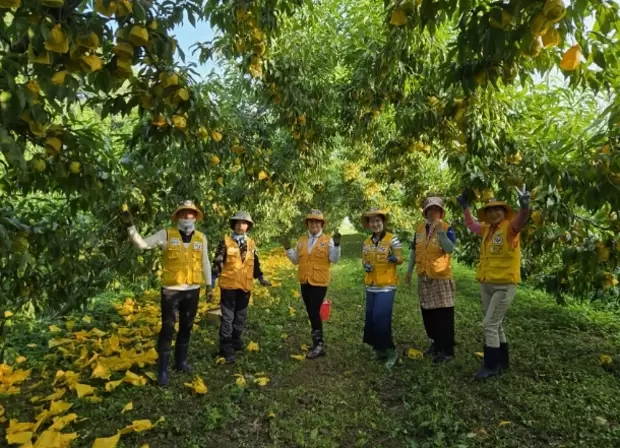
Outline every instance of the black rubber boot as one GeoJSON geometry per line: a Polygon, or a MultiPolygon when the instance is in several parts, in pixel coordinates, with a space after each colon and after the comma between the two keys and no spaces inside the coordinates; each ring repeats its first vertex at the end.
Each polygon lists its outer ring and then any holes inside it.
{"type": "Polygon", "coordinates": [[[158,384],[161,386],[167,386],[169,382],[168,373],[168,367],[170,355],[170,352],[159,352],[158,365],[158,384]]]}
{"type": "Polygon", "coordinates": [[[312,338],[313,344],[306,356],[307,359],[313,359],[327,355],[324,348],[323,333],[321,330],[312,331],[312,338]]]}
{"type": "Polygon", "coordinates": [[[501,373],[502,372],[509,370],[509,348],[508,343],[501,343],[500,346],[499,358],[499,362],[498,366],[501,373]]]}
{"type": "Polygon", "coordinates": [[[485,380],[492,377],[499,375],[499,366],[500,348],[489,347],[485,346],[484,349],[484,362],[483,366],[474,376],[475,379],[480,380],[485,380]]]}
{"type": "Polygon", "coordinates": [[[220,340],[220,355],[225,358],[227,364],[231,364],[235,363],[236,359],[234,350],[232,342],[232,339],[229,338],[220,340]]]}
{"type": "Polygon", "coordinates": [[[424,357],[435,356],[439,353],[438,352],[435,342],[431,340],[431,343],[427,350],[423,353],[424,357]]]}
{"type": "Polygon", "coordinates": [[[188,364],[187,361],[188,345],[178,345],[178,343],[175,347],[175,364],[174,366],[175,370],[180,371],[186,373],[191,373],[192,369],[188,364]]]}
{"type": "Polygon", "coordinates": [[[245,349],[245,345],[243,340],[242,337],[242,332],[240,331],[234,330],[232,336],[232,341],[233,349],[236,351],[242,351],[245,349]]]}

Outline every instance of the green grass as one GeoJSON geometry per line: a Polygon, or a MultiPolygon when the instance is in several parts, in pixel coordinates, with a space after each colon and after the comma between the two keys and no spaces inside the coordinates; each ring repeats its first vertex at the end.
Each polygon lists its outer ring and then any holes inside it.
{"type": "MultiPolygon", "coordinates": [[[[620,376],[617,367],[605,371],[597,362],[602,352],[619,358],[620,319],[612,314],[559,306],[548,296],[522,287],[507,317],[507,333],[511,343],[512,371],[482,384],[471,379],[480,362],[473,353],[481,350],[482,334],[478,289],[471,270],[455,265],[457,288],[456,322],[457,356],[453,362],[437,367],[426,360],[403,359],[391,372],[372,359],[371,350],[362,344],[364,295],[359,257],[362,237],[356,234],[343,237],[343,260],[333,268],[333,280],[327,296],[333,301],[332,317],[325,325],[328,356],[314,361],[295,361],[289,355],[301,353],[300,344],[309,344],[309,327],[302,302],[289,292],[296,286],[292,268],[283,270],[284,284],[271,292],[280,302],[270,304],[257,300],[251,309],[246,339],[260,342],[260,353],[244,353],[234,366],[216,366],[214,360],[217,327],[200,322],[193,336],[190,355],[195,368],[209,387],[208,395],[196,396],[182,385],[192,377],[173,373],[170,387],[164,390],[150,384],[144,387],[121,387],[97,405],[77,400],[71,411],[89,419],[72,425],[64,432],[77,431],[81,437],[72,446],[90,447],[95,437],[107,437],[136,419],[166,417],[166,421],[151,431],[122,436],[119,447],[189,447],[247,448],[266,447],[578,447],[599,448],[620,446],[620,376]],[[272,381],[265,387],[236,387],[234,374],[253,375],[263,371],[272,381]],[[121,416],[120,409],[132,399],[134,410],[121,416]],[[292,318],[289,314],[289,305],[298,311],[292,318]]],[[[415,286],[398,289],[394,317],[394,336],[401,352],[410,346],[423,350],[426,346],[415,286]]],[[[24,394],[1,400],[10,418],[32,421],[35,412],[24,394]]],[[[118,317],[98,305],[94,325],[103,328],[118,317]]],[[[43,335],[37,333],[15,336],[18,343],[41,342],[43,335]]],[[[31,359],[46,352],[23,348],[31,359]]]]}

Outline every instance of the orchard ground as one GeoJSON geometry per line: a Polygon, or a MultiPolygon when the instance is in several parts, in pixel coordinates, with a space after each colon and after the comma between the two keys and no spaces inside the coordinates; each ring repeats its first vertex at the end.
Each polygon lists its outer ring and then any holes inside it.
{"type": "MultiPolygon", "coordinates": [[[[93,404],[70,390],[63,398],[79,418],[63,430],[79,433],[73,447],[91,447],[95,438],[111,436],[137,419],[164,420],[148,431],[124,433],[117,446],[250,448],[261,447],[595,447],[620,447],[620,389],[619,350],[620,317],[586,308],[558,307],[550,296],[522,287],[508,316],[507,331],[512,350],[512,371],[482,384],[474,381],[471,374],[479,367],[482,335],[478,288],[471,269],[456,265],[457,299],[457,357],[453,362],[435,367],[426,359],[408,359],[405,355],[391,372],[372,359],[371,351],[361,343],[365,303],[359,255],[362,235],[344,231],[342,261],[333,268],[333,278],[328,295],[333,302],[332,316],[325,326],[328,356],[314,361],[293,359],[291,355],[303,355],[302,345],[310,342],[309,327],[302,302],[298,298],[293,266],[288,265],[281,249],[262,252],[269,275],[277,281],[273,290],[257,289],[245,338],[247,343],[257,342],[260,350],[242,353],[234,366],[216,365],[217,327],[201,318],[193,335],[189,359],[209,390],[201,396],[183,384],[192,382],[192,375],[172,373],[170,387],[161,389],[150,378],[143,387],[124,383],[109,393],[104,390],[105,380],[91,378],[91,369],[86,367],[79,382],[93,385],[103,401],[93,404]],[[607,369],[599,365],[600,354],[610,355],[614,360],[607,369]],[[270,379],[264,387],[254,382],[259,377],[270,379]],[[120,412],[131,401],[134,409],[120,412]]],[[[11,332],[11,346],[28,359],[17,367],[33,370],[30,378],[19,385],[22,393],[0,398],[7,418],[33,423],[40,410],[29,400],[33,395],[44,396],[54,392],[51,383],[58,369],[80,371],[73,363],[80,353],[49,357],[48,339],[70,337],[63,321],[42,323],[33,333],[11,332]],[[63,331],[51,334],[47,326],[55,323],[63,331]]],[[[401,353],[412,347],[423,351],[427,344],[420,317],[415,284],[410,287],[400,285],[394,312],[394,335],[401,353]]],[[[72,316],[73,332],[97,328],[110,334],[124,326],[130,329],[144,322],[119,315],[118,307],[126,298],[103,295],[88,312],[91,322],[86,324],[80,316],[72,316]]],[[[136,299],[136,306],[157,311],[158,297],[156,293],[136,299]]],[[[155,371],[154,364],[132,369],[138,375],[155,371]]],[[[110,380],[122,379],[124,371],[114,372],[110,380]]],[[[44,423],[33,440],[47,428],[44,423]]],[[[1,435],[5,441],[6,422],[1,435]]],[[[144,345],[155,338],[150,334],[144,345]]]]}

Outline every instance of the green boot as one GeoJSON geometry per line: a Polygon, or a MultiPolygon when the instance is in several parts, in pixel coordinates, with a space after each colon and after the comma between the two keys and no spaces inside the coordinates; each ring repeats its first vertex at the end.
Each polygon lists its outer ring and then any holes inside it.
{"type": "Polygon", "coordinates": [[[387,350],[387,357],[385,363],[386,368],[390,369],[395,366],[398,360],[398,355],[396,351],[396,349],[392,348],[387,350]]]}

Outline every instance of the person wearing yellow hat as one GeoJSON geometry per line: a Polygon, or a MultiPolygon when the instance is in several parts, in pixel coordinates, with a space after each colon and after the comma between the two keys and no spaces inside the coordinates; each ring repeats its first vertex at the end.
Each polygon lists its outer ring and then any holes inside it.
{"type": "Polygon", "coordinates": [[[331,238],[323,232],[326,221],[321,211],[316,209],[310,211],[303,222],[308,232],[299,239],[295,248],[291,248],[290,240],[286,237],[282,237],[282,243],[286,251],[287,256],[292,263],[298,266],[298,279],[300,283],[301,293],[311,325],[312,346],[306,355],[309,360],[325,355],[323,328],[320,312],[321,305],[326,295],[330,279],[330,265],[339,261],[341,253],[340,243],[341,237],[337,230],[331,238]]]}
{"type": "Polygon", "coordinates": [[[445,213],[444,201],[441,197],[431,196],[423,201],[423,214],[426,220],[417,225],[412,244],[406,282],[410,286],[414,265],[418,279],[418,293],[423,321],[426,332],[432,344],[425,354],[433,356],[433,363],[439,363],[452,360],[454,356],[454,325],[455,285],[452,274],[451,255],[455,247],[456,239],[454,229],[443,220],[445,213]]]}
{"type": "Polygon", "coordinates": [[[385,361],[386,367],[391,368],[399,361],[392,335],[392,313],[398,279],[396,267],[403,263],[402,244],[396,235],[386,231],[388,216],[386,212],[376,207],[366,212],[363,216],[363,225],[373,233],[364,241],[362,262],[364,270],[364,280],[366,288],[366,304],[365,321],[363,341],[374,348],[377,359],[385,361]]]}
{"type": "Polygon", "coordinates": [[[211,266],[208,255],[207,237],[195,229],[195,222],[203,220],[203,214],[192,201],[187,200],[181,203],[172,214],[172,220],[175,226],[160,230],[145,238],[141,237],[134,225],[132,216],[128,209],[123,210],[121,217],[126,226],[133,244],[141,250],[159,248],[163,249],[163,266],[161,298],[162,325],[157,344],[157,350],[159,355],[158,366],[158,383],[163,386],[168,384],[168,366],[177,313],[179,317],[179,329],[176,339],[174,369],[190,374],[191,369],[187,362],[188,347],[199,301],[201,283],[205,283],[208,301],[213,300],[211,266]]]}
{"type": "Polygon", "coordinates": [[[219,277],[221,317],[220,328],[220,355],[230,364],[236,361],[235,351],[244,350],[242,335],[247,321],[249,304],[254,279],[258,279],[259,283],[264,286],[271,286],[270,282],[265,279],[261,270],[255,242],[247,235],[255,225],[249,213],[245,211],[238,211],[230,218],[229,223],[232,232],[223,239],[217,247],[213,265],[213,276],[214,280],[219,277]]]}
{"type": "Polygon", "coordinates": [[[503,326],[505,316],[516,294],[516,286],[521,280],[520,271],[521,257],[520,234],[528,219],[530,194],[524,185],[522,190],[516,189],[520,206],[518,214],[506,202],[491,198],[478,212],[478,222],[473,217],[469,209],[467,193],[463,193],[458,199],[464,211],[464,221],[469,230],[482,237],[479,262],[475,276],[480,283],[482,308],[485,314],[484,323],[484,334],[485,338],[483,367],[474,375],[476,379],[483,380],[497,375],[509,368],[509,349],[503,326]]]}

